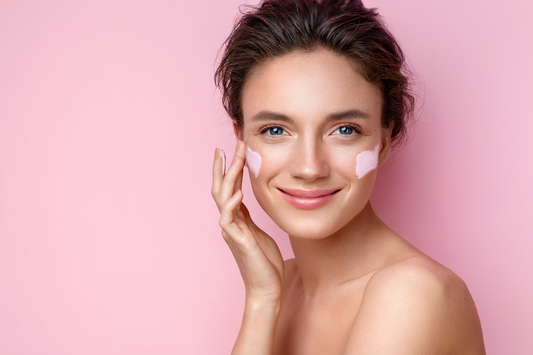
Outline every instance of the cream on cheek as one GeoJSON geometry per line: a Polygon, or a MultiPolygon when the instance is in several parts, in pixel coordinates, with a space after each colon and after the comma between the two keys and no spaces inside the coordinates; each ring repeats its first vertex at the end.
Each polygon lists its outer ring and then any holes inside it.
{"type": "Polygon", "coordinates": [[[369,172],[377,168],[378,164],[379,153],[381,145],[378,143],[374,150],[364,151],[358,154],[356,160],[356,174],[360,180],[364,176],[369,172]]]}
{"type": "Polygon", "coordinates": [[[251,171],[255,176],[257,178],[259,173],[262,161],[262,159],[260,155],[256,152],[252,151],[248,146],[246,149],[246,160],[248,167],[249,171],[251,171]]]}

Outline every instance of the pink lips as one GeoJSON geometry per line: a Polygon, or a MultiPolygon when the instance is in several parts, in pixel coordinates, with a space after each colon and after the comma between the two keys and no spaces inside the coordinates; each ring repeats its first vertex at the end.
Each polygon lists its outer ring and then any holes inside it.
{"type": "Polygon", "coordinates": [[[314,189],[312,190],[290,189],[278,189],[285,200],[292,205],[298,208],[303,209],[314,209],[319,207],[327,203],[339,190],[314,189]]]}

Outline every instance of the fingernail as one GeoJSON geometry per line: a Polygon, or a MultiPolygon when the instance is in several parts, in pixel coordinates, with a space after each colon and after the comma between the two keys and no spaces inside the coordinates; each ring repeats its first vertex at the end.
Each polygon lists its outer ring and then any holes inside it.
{"type": "Polygon", "coordinates": [[[224,151],[221,149],[217,148],[219,156],[222,158],[222,175],[225,175],[226,165],[226,159],[224,151]]]}

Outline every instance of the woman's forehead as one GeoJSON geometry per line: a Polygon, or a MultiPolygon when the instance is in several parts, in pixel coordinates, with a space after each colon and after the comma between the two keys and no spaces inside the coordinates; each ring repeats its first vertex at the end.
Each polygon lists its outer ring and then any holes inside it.
{"type": "Polygon", "coordinates": [[[357,71],[348,59],[327,50],[318,50],[311,52],[295,52],[269,60],[251,72],[246,81],[242,94],[242,103],[243,115],[246,119],[254,116],[261,112],[274,112],[291,117],[306,116],[317,116],[326,117],[336,113],[352,111],[358,111],[371,116],[380,115],[381,109],[381,92],[377,86],[365,80],[357,71]]]}

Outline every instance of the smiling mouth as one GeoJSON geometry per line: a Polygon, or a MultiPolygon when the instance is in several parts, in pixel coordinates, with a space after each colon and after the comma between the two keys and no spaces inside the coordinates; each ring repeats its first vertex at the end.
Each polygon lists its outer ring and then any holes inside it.
{"type": "Polygon", "coordinates": [[[300,209],[314,209],[320,207],[325,204],[334,197],[336,193],[340,191],[339,189],[335,190],[317,189],[312,190],[290,189],[278,189],[282,197],[290,204],[300,209]]]}

